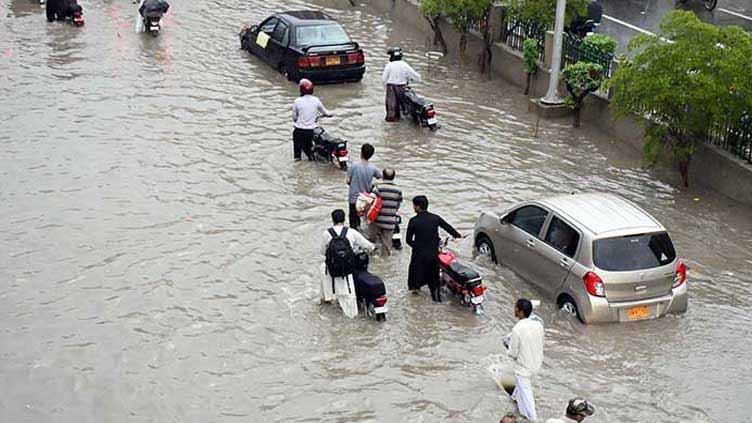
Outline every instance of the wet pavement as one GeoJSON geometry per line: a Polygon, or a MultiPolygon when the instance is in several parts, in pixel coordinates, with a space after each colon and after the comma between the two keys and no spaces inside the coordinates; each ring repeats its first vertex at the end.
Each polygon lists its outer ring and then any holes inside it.
{"type": "Polygon", "coordinates": [[[274,10],[326,6],[365,47],[369,68],[363,83],[320,87],[316,92],[337,116],[324,123],[327,130],[348,139],[354,152],[366,141],[376,145],[375,163],[394,167],[406,197],[427,193],[435,211],[469,234],[480,211],[500,209],[516,201],[571,191],[612,191],[640,204],[669,228],[679,252],[690,266],[690,307],[687,315],[625,325],[584,326],[557,314],[552,304],[544,301],[540,313],[547,322],[546,361],[535,386],[540,416],[558,416],[569,397],[582,394],[597,406],[592,422],[737,422],[752,413],[749,401],[752,274],[752,210],[713,193],[677,189],[675,174],[643,169],[638,154],[603,134],[571,130],[568,121],[536,123],[518,89],[496,81],[479,81],[477,73],[439,62],[428,71],[426,37],[364,7],[352,9],[345,3],[174,0],[160,37],[133,34],[135,8],[130,1],[81,1],[87,19],[85,28],[46,23],[40,8],[23,0],[0,0],[4,12],[0,30],[0,352],[0,413],[7,422],[272,422],[334,421],[341,422],[495,422],[512,407],[485,370],[502,353],[501,338],[513,326],[512,305],[517,296],[541,296],[507,270],[472,258],[468,239],[454,248],[481,270],[490,289],[485,316],[476,317],[456,304],[432,305],[428,294],[406,295],[407,250],[388,260],[375,258],[371,270],[385,279],[389,293],[389,320],[384,324],[360,318],[348,322],[336,308],[318,305],[318,239],[333,208],[345,206],[344,174],[330,167],[291,160],[289,107],[298,90],[280,75],[238,49],[237,31],[245,22],[257,22],[274,10]],[[383,122],[383,93],[378,78],[387,47],[400,43],[427,82],[415,88],[434,101],[444,128],[435,133],[383,122]]]}

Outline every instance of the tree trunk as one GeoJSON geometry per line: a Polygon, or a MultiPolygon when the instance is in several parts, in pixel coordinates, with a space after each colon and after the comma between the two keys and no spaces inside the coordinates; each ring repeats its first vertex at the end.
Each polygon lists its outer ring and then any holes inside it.
{"type": "Polygon", "coordinates": [[[466,31],[462,31],[460,35],[459,43],[460,63],[462,63],[464,58],[465,58],[465,54],[467,46],[467,33],[466,31]]]}
{"type": "Polygon", "coordinates": [[[440,45],[443,54],[446,55],[448,51],[447,45],[440,28],[439,20],[438,16],[433,17],[425,16],[425,17],[434,33],[433,46],[440,45]]]}
{"type": "Polygon", "coordinates": [[[581,104],[576,104],[574,107],[574,114],[573,127],[578,128],[581,126],[581,117],[580,119],[581,104]]]}
{"type": "Polygon", "coordinates": [[[484,49],[480,56],[481,74],[487,74],[490,78],[492,69],[491,64],[493,56],[492,49],[492,34],[487,24],[483,31],[484,49]]]}
{"type": "Polygon", "coordinates": [[[532,78],[532,74],[526,72],[526,84],[525,88],[524,93],[525,96],[529,95],[529,93],[531,85],[532,78]]]}
{"type": "Polygon", "coordinates": [[[687,189],[689,185],[689,173],[688,175],[689,169],[689,164],[690,160],[688,159],[680,159],[678,163],[683,185],[687,189]]]}

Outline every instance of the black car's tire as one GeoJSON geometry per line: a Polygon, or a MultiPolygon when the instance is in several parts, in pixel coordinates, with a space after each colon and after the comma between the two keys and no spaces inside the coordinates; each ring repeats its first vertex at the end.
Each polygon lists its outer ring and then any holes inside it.
{"type": "Polygon", "coordinates": [[[279,71],[285,76],[288,81],[297,82],[299,81],[299,77],[295,71],[293,70],[289,70],[285,64],[280,64],[279,67],[279,71]]]}
{"type": "Polygon", "coordinates": [[[494,264],[498,264],[497,258],[493,244],[489,238],[484,235],[480,235],[476,241],[476,249],[479,255],[488,257],[494,264]]]}
{"type": "Polygon", "coordinates": [[[580,314],[579,309],[575,300],[571,296],[564,294],[559,297],[557,303],[559,310],[570,316],[577,318],[579,321],[584,322],[580,314]]]}

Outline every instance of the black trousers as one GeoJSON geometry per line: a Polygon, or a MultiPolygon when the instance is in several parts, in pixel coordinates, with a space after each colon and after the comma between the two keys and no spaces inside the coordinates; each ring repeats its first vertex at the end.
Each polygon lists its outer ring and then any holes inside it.
{"type": "Polygon", "coordinates": [[[360,229],[360,217],[357,212],[356,206],[354,203],[350,203],[349,206],[349,223],[350,227],[357,230],[360,229]]]}
{"type": "Polygon", "coordinates": [[[315,131],[311,130],[295,128],[293,132],[293,151],[295,159],[301,159],[301,151],[305,153],[305,154],[309,160],[313,160],[312,150],[311,152],[314,132],[315,131]]]}
{"type": "Polygon", "coordinates": [[[428,251],[419,251],[413,250],[409,266],[408,279],[408,288],[411,290],[416,290],[427,284],[429,287],[433,301],[441,303],[439,272],[438,252],[428,251]]]}

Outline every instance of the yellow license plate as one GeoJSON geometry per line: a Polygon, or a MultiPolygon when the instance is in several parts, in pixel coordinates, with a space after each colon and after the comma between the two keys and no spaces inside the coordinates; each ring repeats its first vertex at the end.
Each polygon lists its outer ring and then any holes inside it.
{"type": "Polygon", "coordinates": [[[325,61],[326,66],[335,66],[340,64],[340,58],[338,57],[327,57],[325,61]]]}
{"type": "Polygon", "coordinates": [[[627,316],[628,320],[636,320],[647,319],[649,316],[649,306],[638,306],[636,307],[632,307],[627,310],[627,316]]]}

